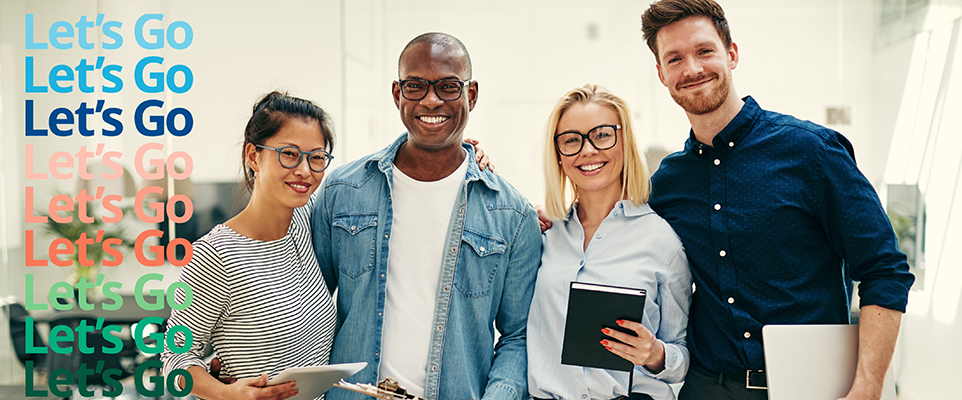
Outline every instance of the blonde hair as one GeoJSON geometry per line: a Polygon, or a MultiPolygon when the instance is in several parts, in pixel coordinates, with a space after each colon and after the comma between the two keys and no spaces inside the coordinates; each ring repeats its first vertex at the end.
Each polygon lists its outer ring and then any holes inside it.
{"type": "Polygon", "coordinates": [[[565,94],[558,102],[547,121],[545,132],[544,151],[546,187],[545,203],[549,217],[553,219],[564,219],[573,201],[578,200],[578,188],[572,183],[560,166],[561,157],[556,148],[554,136],[560,119],[564,112],[575,105],[592,103],[613,108],[619,116],[623,134],[623,147],[624,164],[622,174],[622,198],[631,200],[636,206],[648,201],[650,189],[648,167],[643,155],[638,152],[633,134],[630,114],[624,101],[603,87],[587,83],[584,87],[574,89],[565,94]]]}

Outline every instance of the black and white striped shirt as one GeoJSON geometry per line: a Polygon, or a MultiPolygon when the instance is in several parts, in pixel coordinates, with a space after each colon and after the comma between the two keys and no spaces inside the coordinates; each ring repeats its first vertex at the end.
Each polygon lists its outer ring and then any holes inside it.
{"type": "MultiPolygon", "coordinates": [[[[287,236],[273,241],[259,241],[242,236],[225,225],[218,225],[193,244],[193,258],[181,271],[180,280],[191,286],[193,298],[188,309],[172,312],[167,329],[179,325],[189,328],[194,338],[188,353],[176,354],[166,349],[162,356],[164,374],[194,365],[206,367],[201,357],[206,343],[210,342],[222,364],[221,375],[239,378],[256,377],[265,372],[272,377],[290,367],[328,365],[336,320],[336,310],[319,269],[311,241],[309,207],[296,208],[287,236]]],[[[179,346],[184,346],[184,334],[177,334],[174,342],[179,346]]],[[[181,289],[176,291],[177,302],[183,302],[185,294],[181,289]]]]}

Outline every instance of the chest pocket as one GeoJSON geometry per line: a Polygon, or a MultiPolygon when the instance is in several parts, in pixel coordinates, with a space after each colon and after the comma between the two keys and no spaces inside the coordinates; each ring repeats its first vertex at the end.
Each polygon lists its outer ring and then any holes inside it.
{"type": "Polygon", "coordinates": [[[361,214],[359,215],[343,215],[335,216],[332,222],[332,239],[333,251],[339,255],[337,261],[340,272],[353,279],[373,269],[375,262],[376,236],[377,232],[377,214],[361,214]]]}
{"type": "Polygon", "coordinates": [[[506,249],[506,242],[502,239],[465,230],[462,233],[462,242],[455,273],[455,286],[465,296],[469,298],[486,297],[490,291],[493,279],[497,273],[506,249]]]}

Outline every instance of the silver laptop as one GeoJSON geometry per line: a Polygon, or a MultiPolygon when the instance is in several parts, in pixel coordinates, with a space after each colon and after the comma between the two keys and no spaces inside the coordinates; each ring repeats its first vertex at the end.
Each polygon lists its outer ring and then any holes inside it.
{"type": "MultiPolygon", "coordinates": [[[[835,400],[847,394],[854,380],[856,370],[858,349],[858,325],[765,325],[762,330],[766,368],[766,374],[769,400],[835,400]]],[[[893,373],[891,367],[887,373],[883,389],[882,400],[895,400],[896,396],[893,373]]]]}

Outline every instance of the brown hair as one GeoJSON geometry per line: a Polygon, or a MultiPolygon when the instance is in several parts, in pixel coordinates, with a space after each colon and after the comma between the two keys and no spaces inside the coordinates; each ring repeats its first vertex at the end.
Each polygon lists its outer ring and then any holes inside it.
{"type": "Polygon", "coordinates": [[[642,32],[648,46],[655,56],[656,62],[660,63],[656,41],[658,30],[678,20],[692,16],[705,16],[710,18],[713,22],[726,50],[731,48],[732,41],[729,26],[721,6],[713,0],[660,0],[652,3],[642,15],[642,32]]]}
{"type": "MultiPolygon", "coordinates": [[[[300,118],[306,121],[313,121],[317,122],[323,135],[325,146],[325,150],[329,153],[333,151],[334,141],[332,123],[329,114],[311,101],[291,96],[284,92],[273,91],[262,98],[254,105],[252,115],[245,128],[244,143],[241,149],[246,149],[248,143],[259,145],[276,134],[287,121],[293,118],[300,118]]],[[[248,191],[253,191],[254,174],[246,160],[245,154],[242,150],[242,166],[244,173],[244,183],[248,191]]]]}

